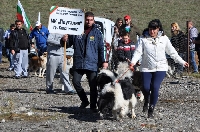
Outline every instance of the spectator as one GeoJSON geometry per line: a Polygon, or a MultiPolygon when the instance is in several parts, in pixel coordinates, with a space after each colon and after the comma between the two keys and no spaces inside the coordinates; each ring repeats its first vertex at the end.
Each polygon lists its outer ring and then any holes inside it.
{"type": "Polygon", "coordinates": [[[123,24],[123,19],[122,18],[118,18],[116,21],[114,29],[114,34],[112,40],[112,53],[111,64],[111,68],[112,70],[116,70],[117,68],[118,60],[116,51],[117,49],[118,43],[121,39],[119,31],[120,28],[123,24]]]}
{"type": "Polygon", "coordinates": [[[0,28],[0,65],[2,62],[2,52],[4,37],[3,39],[4,32],[3,28],[0,28]]]}
{"type": "Polygon", "coordinates": [[[48,29],[44,26],[38,21],[36,23],[36,27],[34,28],[30,34],[30,39],[32,40],[34,37],[36,41],[37,53],[38,51],[38,56],[40,56],[45,52],[47,51],[47,40],[49,33],[48,29]]]}
{"type": "MultiPolygon", "coordinates": [[[[200,63],[200,34],[199,32],[198,36],[193,42],[195,45],[195,49],[197,52],[198,58],[200,63]]],[[[200,67],[199,66],[199,68],[200,68],[200,67]]]]}
{"type": "MultiPolygon", "coordinates": [[[[171,36],[172,34],[171,41],[172,45],[176,50],[181,58],[184,60],[186,60],[186,58],[187,44],[185,42],[185,36],[183,32],[181,30],[178,24],[179,23],[174,22],[176,23],[172,23],[171,26],[171,36]]],[[[183,65],[181,65],[177,63],[173,64],[175,65],[175,69],[174,74],[175,78],[179,78],[180,74],[181,76],[183,72],[183,65]]]]}
{"type": "Polygon", "coordinates": [[[46,93],[49,94],[53,94],[55,93],[53,89],[53,80],[57,69],[59,69],[59,71],[61,75],[61,81],[64,85],[64,91],[68,94],[73,94],[77,93],[73,89],[69,80],[69,69],[65,69],[65,71],[63,71],[64,55],[64,50],[63,43],[61,46],[60,39],[64,36],[60,34],[56,34],[52,33],[50,34],[49,35],[47,40],[48,44],[47,51],[48,54],[47,59],[47,63],[46,80],[46,93]]]}
{"type": "Polygon", "coordinates": [[[129,62],[129,64],[131,59],[132,59],[135,48],[135,47],[134,43],[130,40],[130,36],[129,33],[125,33],[123,34],[122,35],[122,39],[119,43],[118,47],[117,48],[117,52],[118,58],[120,62],[129,62]]]}
{"type": "Polygon", "coordinates": [[[13,55],[14,61],[14,66],[15,78],[18,79],[22,77],[20,76],[27,78],[28,76],[27,67],[28,69],[28,55],[29,41],[29,37],[26,31],[23,27],[23,22],[21,20],[17,20],[15,21],[16,27],[15,29],[11,31],[10,36],[10,46],[11,52],[14,56],[13,55]]]}
{"type": "Polygon", "coordinates": [[[121,33],[119,33],[120,28],[123,24],[123,19],[122,18],[118,18],[116,21],[114,28],[114,33],[113,40],[114,48],[118,46],[118,41],[121,39],[120,36],[121,33]]]}
{"type": "MultiPolygon", "coordinates": [[[[108,66],[108,58],[104,58],[104,52],[107,52],[104,50],[105,46],[103,40],[102,34],[99,30],[94,23],[94,14],[91,12],[86,12],[85,15],[85,21],[84,34],[80,35],[73,35],[69,36],[69,38],[68,42],[69,46],[73,45],[74,49],[74,53],[73,58],[74,62],[73,69],[74,69],[73,73],[73,77],[72,81],[75,88],[79,97],[82,102],[79,108],[83,109],[84,108],[85,108],[90,104],[90,108],[93,112],[97,112],[96,108],[97,98],[97,89],[96,82],[98,66],[99,63],[102,63],[103,68],[107,68],[108,66]],[[89,102],[85,92],[81,85],[81,78],[82,78],[85,73],[88,79],[90,90],[90,103],[89,102]]],[[[64,37],[62,40],[66,41],[65,40],[64,37]]]]}
{"type": "Polygon", "coordinates": [[[144,96],[144,100],[143,112],[146,112],[148,109],[148,118],[153,118],[153,112],[158,99],[159,89],[168,69],[168,65],[165,53],[167,53],[173,59],[181,64],[185,66],[189,66],[189,64],[182,59],[178,54],[174,47],[172,45],[170,41],[167,36],[163,35],[164,34],[160,31],[160,24],[155,20],[151,20],[148,25],[149,33],[139,39],[132,60],[131,59],[130,69],[133,70],[133,67],[140,58],[142,57],[140,68],[141,74],[142,72],[142,76],[143,82],[142,80],[143,85],[143,89],[142,89],[144,96]]]}
{"type": "Polygon", "coordinates": [[[127,15],[125,16],[124,17],[125,24],[124,24],[121,26],[119,31],[120,35],[120,36],[125,32],[129,33],[130,34],[130,38],[134,43],[137,42],[137,35],[141,36],[140,35],[140,32],[138,28],[133,24],[132,25],[131,18],[129,15],[127,15]]]}
{"type": "Polygon", "coordinates": [[[190,60],[193,67],[193,73],[198,73],[198,67],[195,60],[195,51],[196,53],[195,48],[195,43],[194,45],[193,40],[196,40],[194,39],[198,36],[198,32],[197,28],[194,27],[193,25],[194,25],[192,21],[191,20],[186,24],[188,24],[189,34],[189,39],[190,37],[189,41],[190,45],[189,44],[190,52],[190,60]]]}
{"type": "Polygon", "coordinates": [[[10,63],[8,70],[11,71],[14,69],[14,63],[13,56],[10,51],[10,45],[9,47],[10,43],[9,45],[10,41],[10,35],[11,31],[15,29],[16,28],[15,24],[11,24],[10,27],[11,28],[7,30],[4,35],[5,42],[6,54],[10,63]]]}

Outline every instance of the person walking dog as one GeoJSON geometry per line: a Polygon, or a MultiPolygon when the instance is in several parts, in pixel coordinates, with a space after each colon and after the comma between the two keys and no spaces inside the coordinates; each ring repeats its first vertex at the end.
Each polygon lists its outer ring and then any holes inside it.
{"type": "Polygon", "coordinates": [[[154,117],[153,112],[155,107],[158,100],[159,89],[162,82],[165,76],[168,69],[168,65],[165,52],[166,53],[176,62],[188,68],[189,64],[182,59],[178,54],[174,47],[172,45],[170,41],[167,36],[163,34],[160,30],[160,24],[156,19],[151,21],[150,20],[148,27],[148,34],[143,35],[138,41],[133,57],[131,61],[130,68],[132,70],[134,70],[133,66],[137,63],[138,60],[142,57],[140,68],[140,72],[142,73],[143,85],[143,91],[145,102],[144,100],[143,112],[149,111],[148,112],[148,118],[152,118],[154,117]]]}

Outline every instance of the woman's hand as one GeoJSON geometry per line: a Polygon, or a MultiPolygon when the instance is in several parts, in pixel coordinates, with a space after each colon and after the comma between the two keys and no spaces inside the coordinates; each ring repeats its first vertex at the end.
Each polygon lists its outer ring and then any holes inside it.
{"type": "Polygon", "coordinates": [[[184,64],[184,67],[189,67],[189,65],[186,61],[184,64]]]}
{"type": "Polygon", "coordinates": [[[131,63],[129,65],[130,70],[133,71],[134,71],[134,65],[135,64],[131,63]]]}

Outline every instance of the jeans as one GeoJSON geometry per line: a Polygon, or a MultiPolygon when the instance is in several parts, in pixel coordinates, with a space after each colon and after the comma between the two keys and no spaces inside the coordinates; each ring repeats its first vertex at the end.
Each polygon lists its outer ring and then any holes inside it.
{"type": "Polygon", "coordinates": [[[193,67],[193,69],[194,71],[192,72],[198,72],[198,68],[195,60],[195,52],[197,51],[190,51],[190,60],[193,67]]]}
{"type": "Polygon", "coordinates": [[[74,87],[75,88],[78,95],[80,99],[83,103],[85,103],[89,102],[85,92],[81,85],[81,79],[84,74],[86,74],[89,84],[90,90],[90,107],[91,109],[96,108],[97,100],[97,84],[96,86],[97,73],[96,71],[92,71],[83,69],[75,69],[73,72],[73,78],[72,80],[74,87]]]}
{"type": "Polygon", "coordinates": [[[47,52],[47,45],[37,45],[38,52],[38,56],[43,56],[41,55],[45,52],[47,52]]]}
{"type": "Polygon", "coordinates": [[[13,56],[10,52],[10,49],[6,49],[6,54],[10,63],[9,69],[10,67],[11,69],[14,68],[14,61],[13,56]]]}
{"type": "Polygon", "coordinates": [[[145,102],[148,102],[150,96],[150,107],[151,105],[155,106],[158,100],[159,91],[161,83],[163,80],[166,74],[166,71],[158,71],[154,72],[141,72],[142,74],[143,83],[143,87],[142,91],[144,95],[145,102]]]}

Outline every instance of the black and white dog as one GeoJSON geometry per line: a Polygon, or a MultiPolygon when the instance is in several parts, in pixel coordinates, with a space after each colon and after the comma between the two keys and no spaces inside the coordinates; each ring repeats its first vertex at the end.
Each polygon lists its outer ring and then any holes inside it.
{"type": "Polygon", "coordinates": [[[136,116],[134,110],[134,108],[137,102],[136,94],[134,86],[133,86],[131,81],[130,78],[132,75],[132,71],[128,70],[127,69],[127,65],[126,63],[126,68],[118,69],[118,76],[115,75],[112,71],[103,69],[100,72],[97,79],[97,84],[101,92],[100,91],[100,96],[98,102],[98,108],[100,112],[104,116],[110,112],[112,111],[112,112],[114,119],[117,119],[118,112],[119,113],[119,117],[123,118],[124,116],[128,114],[130,108],[131,112],[131,118],[135,118],[136,116]],[[123,70],[126,69],[126,71],[123,70]],[[120,78],[119,79],[119,80],[116,79],[120,78]]]}

